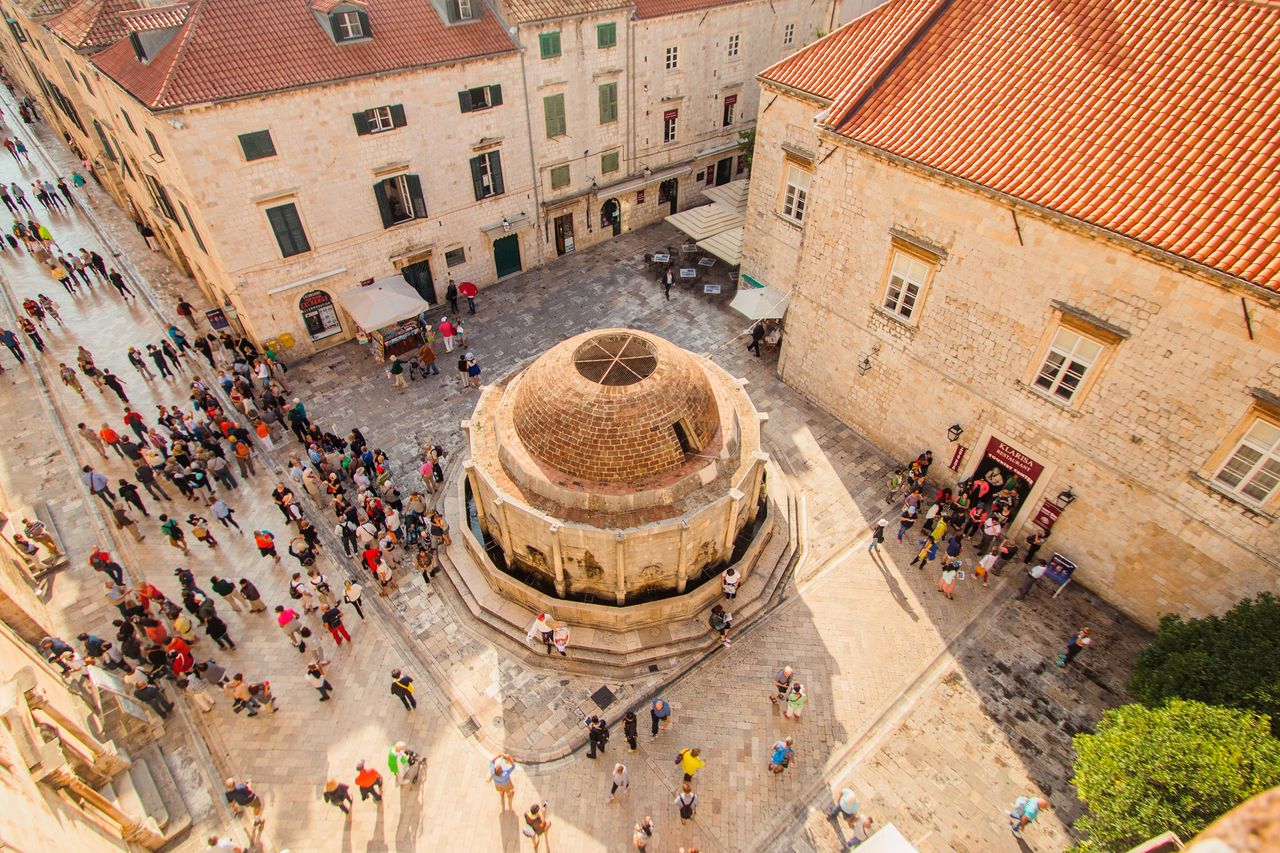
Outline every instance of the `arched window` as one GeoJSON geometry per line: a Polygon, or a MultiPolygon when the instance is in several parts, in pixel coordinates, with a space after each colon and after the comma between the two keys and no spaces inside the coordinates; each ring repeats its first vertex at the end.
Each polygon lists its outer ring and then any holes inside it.
{"type": "Polygon", "coordinates": [[[301,299],[299,305],[307,331],[312,340],[318,340],[341,333],[342,329],[331,296],[325,292],[316,290],[305,294],[301,299]]]}

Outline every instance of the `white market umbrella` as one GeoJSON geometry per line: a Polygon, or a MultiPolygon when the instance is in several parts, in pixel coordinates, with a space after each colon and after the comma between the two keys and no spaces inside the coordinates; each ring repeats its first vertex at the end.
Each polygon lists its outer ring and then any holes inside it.
{"type": "Polygon", "coordinates": [[[775,319],[783,318],[788,306],[788,296],[780,293],[767,286],[740,289],[729,306],[751,320],[775,319]]]}

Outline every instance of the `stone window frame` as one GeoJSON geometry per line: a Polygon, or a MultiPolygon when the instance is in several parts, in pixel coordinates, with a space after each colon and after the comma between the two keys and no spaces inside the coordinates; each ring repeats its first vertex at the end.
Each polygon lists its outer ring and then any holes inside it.
{"type": "Polygon", "coordinates": [[[671,45],[664,48],[664,68],[666,72],[675,72],[679,70],[679,45],[671,45]]]}
{"type": "Polygon", "coordinates": [[[942,255],[898,236],[891,236],[889,253],[884,260],[884,269],[876,291],[876,301],[874,305],[879,314],[914,330],[920,323],[920,315],[924,314],[924,306],[933,288],[933,279],[942,265],[942,255]],[[900,255],[924,265],[924,279],[916,291],[910,314],[902,314],[900,309],[891,309],[884,304],[888,297],[893,280],[893,266],[900,255]]]}
{"type": "Polygon", "coordinates": [[[732,59],[740,58],[741,53],[741,33],[734,33],[727,36],[727,58],[732,59]]]}
{"type": "Polygon", "coordinates": [[[794,23],[789,23],[784,26],[783,37],[783,46],[791,46],[794,42],[795,30],[796,28],[794,23]]]}
{"type": "Polygon", "coordinates": [[[1079,410],[1109,365],[1119,345],[1129,337],[1129,332],[1089,312],[1066,303],[1055,300],[1050,304],[1054,315],[1046,326],[1021,379],[1021,383],[1039,398],[1067,410],[1079,410]],[[1097,355],[1087,367],[1072,395],[1066,399],[1040,386],[1037,382],[1060,331],[1064,329],[1098,345],[1100,349],[1097,355]]]}
{"type": "MultiPolygon", "coordinates": [[[[1250,389],[1253,397],[1248,408],[1238,419],[1214,453],[1210,455],[1199,472],[1193,473],[1207,488],[1251,510],[1273,517],[1280,513],[1280,485],[1274,486],[1265,499],[1259,501],[1218,479],[1223,470],[1245,442],[1249,433],[1260,423],[1280,429],[1280,395],[1261,389],[1250,389]]],[[[1280,445],[1276,445],[1267,456],[1274,458],[1280,453],[1280,445]]]]}
{"type": "Polygon", "coordinates": [[[814,170],[812,161],[787,152],[784,156],[778,199],[778,214],[783,220],[796,226],[803,227],[810,206],[809,197],[812,193],[812,185],[814,170]],[[792,181],[792,170],[807,176],[804,186],[792,181]],[[797,189],[793,200],[789,194],[793,186],[797,189]],[[788,213],[788,204],[792,205],[788,213]]]}

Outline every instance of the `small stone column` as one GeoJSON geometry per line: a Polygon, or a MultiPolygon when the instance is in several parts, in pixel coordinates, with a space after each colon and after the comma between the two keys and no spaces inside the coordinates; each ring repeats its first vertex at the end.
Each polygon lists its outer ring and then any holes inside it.
{"type": "Polygon", "coordinates": [[[727,526],[724,543],[725,560],[729,559],[732,553],[732,547],[736,532],[736,523],[745,494],[737,489],[733,488],[728,492],[730,499],[727,510],[727,526]]]}
{"type": "Polygon", "coordinates": [[[555,577],[555,587],[557,595],[562,598],[566,597],[567,587],[565,579],[560,535],[561,525],[553,524],[548,528],[552,538],[552,558],[555,577]]]}
{"type": "MultiPolygon", "coordinates": [[[[463,463],[463,468],[467,478],[472,496],[475,503],[478,520],[483,528],[486,516],[485,509],[481,497],[479,477],[473,460],[469,459],[463,463]]],[[[463,515],[465,520],[465,493],[464,497],[463,515]]]]}
{"type": "Polygon", "coordinates": [[[497,534],[494,538],[497,540],[505,555],[510,559],[511,550],[509,544],[509,527],[507,521],[506,501],[501,497],[495,497],[493,501],[494,507],[500,519],[500,523],[497,531],[490,531],[491,535],[497,534]]]}
{"type": "Polygon", "coordinates": [[[626,568],[624,560],[625,538],[623,532],[616,532],[615,537],[616,590],[616,599],[618,606],[626,603],[626,568]]]}
{"type": "Polygon", "coordinates": [[[689,525],[687,520],[681,520],[680,524],[679,549],[679,558],[677,572],[677,593],[685,593],[687,586],[688,563],[687,550],[687,544],[689,525]]]}
{"type": "Polygon", "coordinates": [[[761,451],[756,451],[752,456],[756,460],[756,464],[753,469],[753,475],[751,496],[749,505],[753,508],[758,504],[762,485],[767,464],[770,458],[769,454],[761,451]]]}

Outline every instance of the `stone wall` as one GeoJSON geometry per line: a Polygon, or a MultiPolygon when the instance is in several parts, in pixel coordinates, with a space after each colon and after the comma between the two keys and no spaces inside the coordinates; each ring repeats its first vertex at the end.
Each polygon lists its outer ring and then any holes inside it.
{"type": "Polygon", "coordinates": [[[1064,511],[1044,552],[1060,551],[1079,564],[1077,578],[1150,626],[1166,611],[1200,615],[1224,610],[1240,597],[1280,585],[1276,496],[1264,507],[1248,506],[1209,484],[1243,428],[1280,387],[1280,347],[1275,294],[1191,270],[1059,218],[1007,202],[854,148],[814,134],[809,120],[821,107],[786,97],[761,121],[742,269],[792,293],[780,373],[787,382],[906,461],[929,447],[937,459],[932,474],[944,484],[972,474],[990,438],[997,438],[1045,467],[1014,523],[1020,539],[1039,504],[1070,487],[1078,499],[1064,511]],[[1043,396],[1032,384],[1052,332],[1076,315],[1123,335],[1108,347],[1069,406],[1043,396]],[[906,323],[880,309],[893,241],[927,250],[935,261],[913,321],[906,323]],[[803,231],[778,217],[785,142],[819,153],[803,231]],[[946,430],[961,424],[967,455],[956,474],[945,470],[954,450],[946,430]],[[1242,312],[1242,297],[1252,320],[1252,340],[1242,312]]]}

